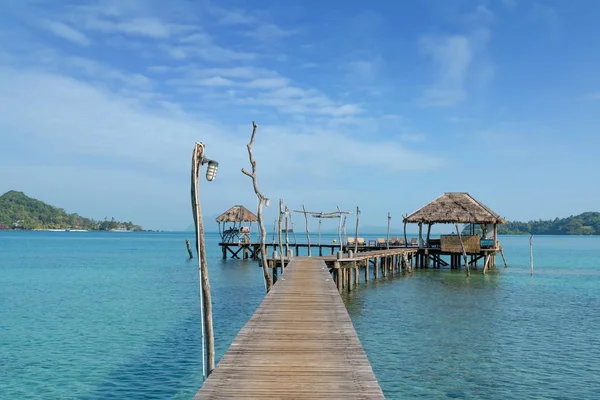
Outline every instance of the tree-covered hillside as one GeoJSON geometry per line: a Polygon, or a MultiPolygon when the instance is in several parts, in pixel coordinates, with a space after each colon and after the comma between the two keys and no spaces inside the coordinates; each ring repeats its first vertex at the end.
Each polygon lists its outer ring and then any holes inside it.
{"type": "Polygon", "coordinates": [[[0,196],[0,229],[71,229],[102,230],[106,231],[118,229],[137,230],[141,230],[141,227],[130,222],[118,222],[113,219],[109,220],[99,221],[82,217],[76,214],[68,214],[61,208],[51,206],[41,201],[28,197],[24,193],[15,191],[10,191],[0,196]]]}
{"type": "MultiPolygon", "coordinates": [[[[556,218],[553,220],[541,220],[525,222],[513,221],[498,226],[498,234],[523,234],[546,235],[600,235],[600,212],[586,212],[579,215],[560,219],[556,218]]],[[[466,228],[465,233],[469,230],[466,228]]]]}

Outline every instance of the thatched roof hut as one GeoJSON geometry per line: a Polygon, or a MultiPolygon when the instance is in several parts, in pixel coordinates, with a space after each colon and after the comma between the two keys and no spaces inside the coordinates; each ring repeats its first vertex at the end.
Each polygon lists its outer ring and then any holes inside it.
{"type": "Polygon", "coordinates": [[[463,192],[448,192],[404,218],[403,223],[420,223],[424,224],[445,223],[486,224],[502,224],[507,222],[489,208],[474,198],[469,193],[463,192]]]}
{"type": "Polygon", "coordinates": [[[229,222],[233,223],[240,222],[254,222],[258,221],[258,217],[242,205],[237,205],[232,207],[216,218],[216,222],[229,222]]]}

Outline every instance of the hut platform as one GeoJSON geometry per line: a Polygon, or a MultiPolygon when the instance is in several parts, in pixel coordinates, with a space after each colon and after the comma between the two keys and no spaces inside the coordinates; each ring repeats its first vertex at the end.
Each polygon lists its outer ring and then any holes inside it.
{"type": "Polygon", "coordinates": [[[361,345],[344,304],[331,277],[324,259],[301,257],[291,260],[282,279],[274,285],[251,318],[241,330],[219,363],[196,395],[194,399],[272,398],[319,399],[384,399],[383,394],[361,345]]]}

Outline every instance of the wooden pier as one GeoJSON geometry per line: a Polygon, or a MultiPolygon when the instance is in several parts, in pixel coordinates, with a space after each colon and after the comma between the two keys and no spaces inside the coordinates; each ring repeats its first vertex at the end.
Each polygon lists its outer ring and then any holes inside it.
{"type": "MultiPolygon", "coordinates": [[[[218,244],[222,250],[223,259],[227,259],[227,256],[230,255],[232,259],[255,259],[259,258],[260,250],[260,242],[222,242],[218,244]]],[[[285,244],[285,243],[281,246],[285,249],[287,246],[296,256],[300,256],[300,249],[306,248],[316,249],[319,256],[330,254],[332,255],[341,248],[340,247],[339,243],[329,243],[325,244],[311,243],[310,245],[307,243],[293,243],[285,244]]],[[[278,249],[279,245],[278,243],[266,243],[265,245],[270,255],[272,251],[278,249]]],[[[341,247],[345,250],[348,246],[346,245],[341,247]]],[[[365,245],[360,248],[365,250],[365,245]]]]}
{"type": "Polygon", "coordinates": [[[252,317],[241,330],[224,356],[197,394],[194,399],[265,398],[348,399],[383,399],[384,397],[326,264],[323,259],[301,257],[292,259],[285,269],[285,273],[266,296],[252,317]]]}

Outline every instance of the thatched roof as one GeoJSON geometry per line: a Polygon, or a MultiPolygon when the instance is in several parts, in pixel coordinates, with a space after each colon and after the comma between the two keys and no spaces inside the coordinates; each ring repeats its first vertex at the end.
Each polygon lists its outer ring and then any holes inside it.
{"type": "Polygon", "coordinates": [[[422,223],[426,224],[435,223],[453,223],[502,224],[506,222],[499,215],[467,193],[463,192],[448,192],[439,197],[423,207],[404,218],[404,223],[422,223]]]}
{"type": "Polygon", "coordinates": [[[218,222],[254,222],[259,220],[256,215],[243,206],[237,205],[232,207],[215,219],[218,222]]]}

